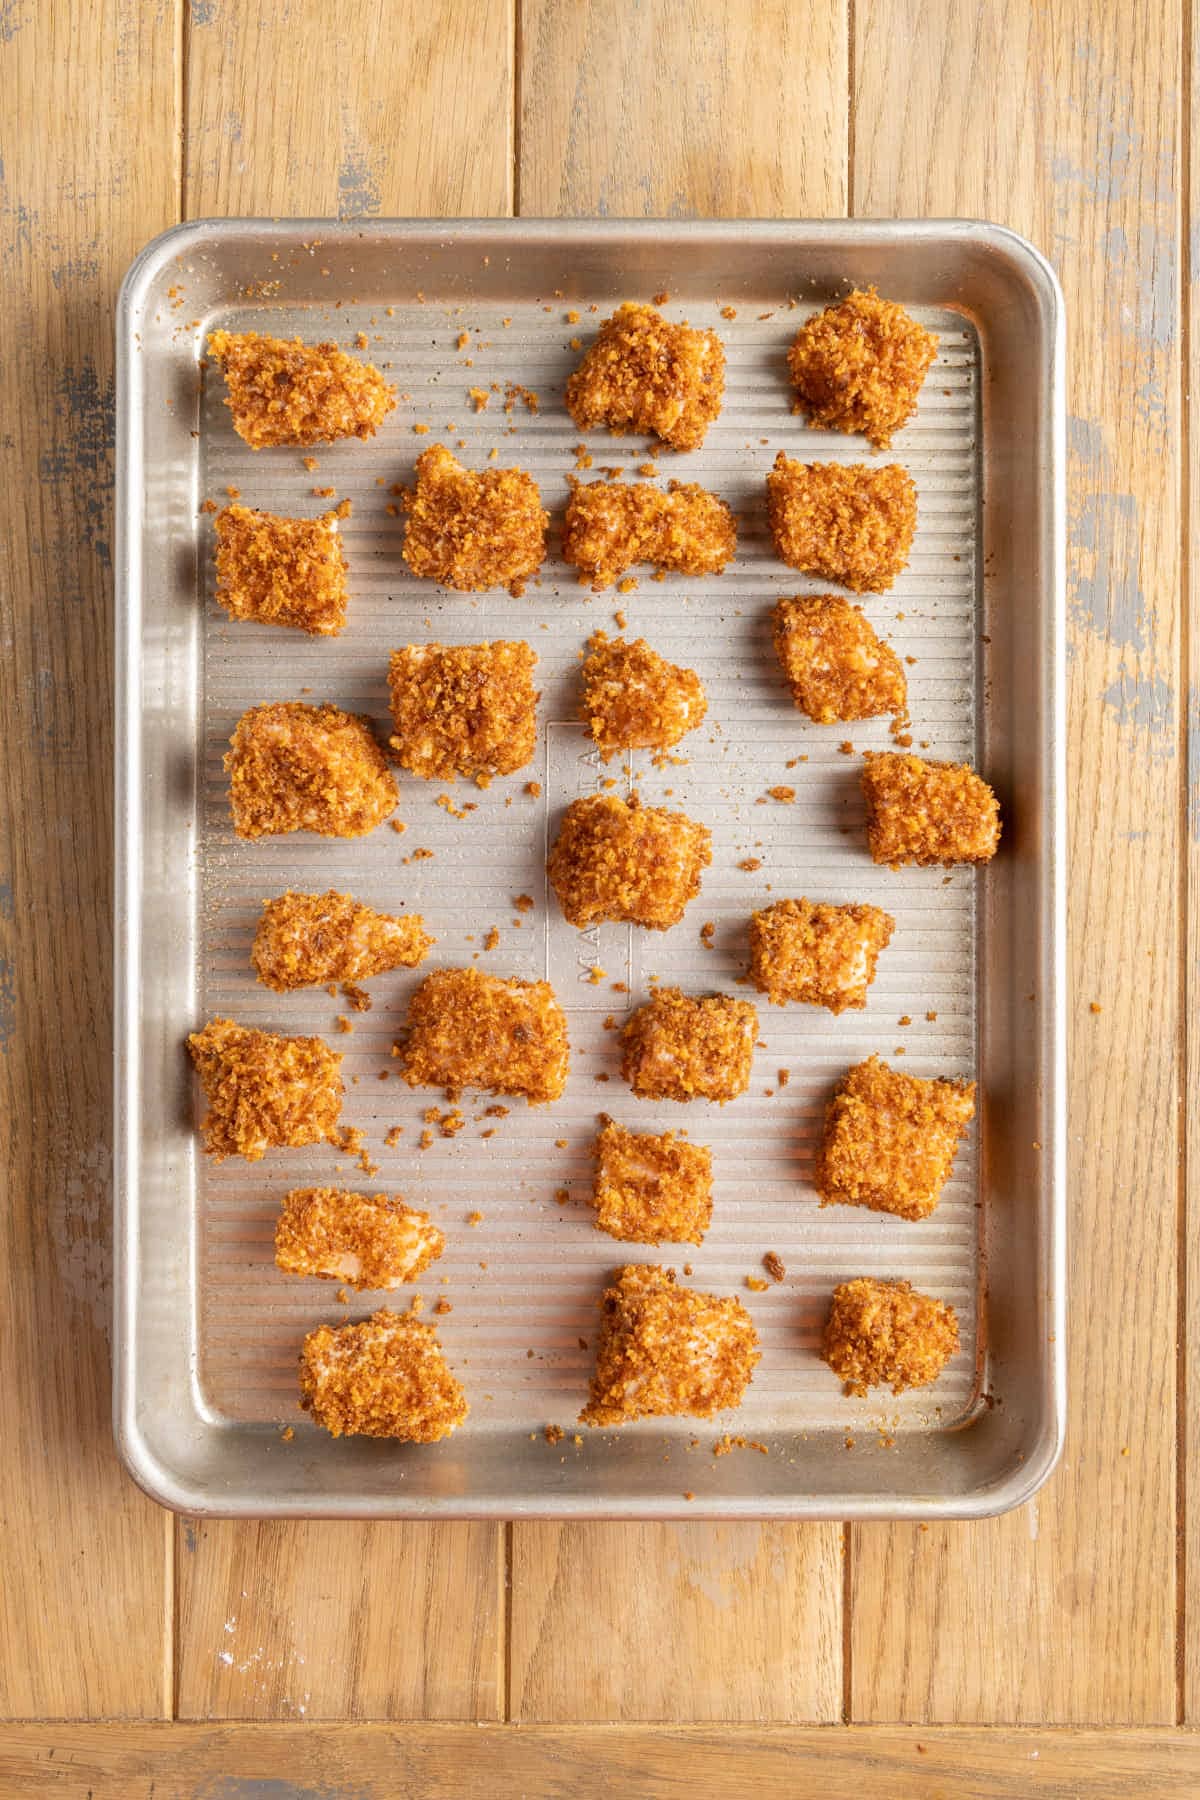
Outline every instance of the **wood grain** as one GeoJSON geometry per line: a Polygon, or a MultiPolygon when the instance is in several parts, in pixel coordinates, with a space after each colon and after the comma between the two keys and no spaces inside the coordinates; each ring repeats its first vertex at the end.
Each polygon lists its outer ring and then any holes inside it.
{"type": "MultiPolygon", "coordinates": [[[[1200,526],[1200,432],[1192,409],[1185,401],[1186,503],[1183,564],[1184,618],[1184,666],[1187,683],[1184,814],[1187,833],[1186,932],[1183,989],[1186,1028],[1184,1205],[1180,1209],[1179,1256],[1184,1285],[1181,1386],[1178,1409],[1179,1453],[1184,1463],[1181,1580],[1180,1717],[1189,1724],[1200,1720],[1200,1432],[1189,1418],[1200,1390],[1200,1237],[1194,1193],[1200,1170],[1200,986],[1196,972],[1200,965],[1200,624],[1191,618],[1200,560],[1191,545],[1200,526]]],[[[1193,116],[1190,120],[1187,249],[1183,259],[1185,324],[1184,375],[1187,396],[1196,396],[1200,362],[1200,246],[1194,222],[1200,197],[1200,137],[1193,116]]],[[[1200,75],[1200,25],[1193,0],[1189,14],[1190,98],[1195,96],[1200,75]]]]}
{"type": "Polygon", "coordinates": [[[889,0],[857,9],[854,204],[863,215],[928,213],[996,218],[1028,234],[1052,256],[1064,282],[1070,319],[1069,845],[1072,992],[1070,1337],[1071,1427],[1062,1469],[1031,1509],[978,1526],[863,1528],[852,1539],[851,1716],[873,1720],[1149,1722],[1175,1718],[1175,1364],[1179,966],[1175,901],[1180,877],[1179,339],[1180,127],[1176,79],[1181,20],[1175,5],[1157,7],[1153,29],[1136,9],[1071,0],[1044,7],[889,0]]]}
{"type": "Polygon", "coordinates": [[[110,1432],[111,997],[111,586],[113,434],[112,310],[118,281],[137,247],[174,219],[178,188],[173,15],[167,6],[100,0],[96,4],[6,8],[0,33],[0,92],[11,98],[0,173],[0,331],[5,400],[0,443],[0,1083],[4,1198],[0,1217],[0,1716],[161,1716],[169,1705],[169,1540],[164,1519],[118,1467],[110,1432]]]}
{"type": "Polygon", "coordinates": [[[33,1800],[268,1800],[321,1796],[319,1800],[395,1800],[399,1794],[429,1800],[492,1800],[518,1794],[542,1800],[675,1800],[683,1793],[705,1800],[774,1800],[775,1796],[820,1794],[822,1800],[861,1800],[865,1793],[897,1800],[1172,1800],[1193,1800],[1200,1782],[1200,1738],[1186,1732],[1097,1732],[843,1728],[723,1730],[579,1727],[550,1729],[252,1725],[212,1727],[176,1725],[156,1728],[13,1726],[0,1729],[0,1794],[33,1800]]]}
{"type": "MultiPolygon", "coordinates": [[[[377,216],[505,213],[511,207],[513,14],[509,0],[346,0],[332,17],[323,0],[294,0],[284,9],[213,3],[193,8],[186,40],[184,193],[187,214],[377,216]]],[[[496,1718],[503,1704],[503,1529],[487,1525],[229,1524],[179,1527],[177,1711],[184,1717],[362,1717],[496,1718]]]]}

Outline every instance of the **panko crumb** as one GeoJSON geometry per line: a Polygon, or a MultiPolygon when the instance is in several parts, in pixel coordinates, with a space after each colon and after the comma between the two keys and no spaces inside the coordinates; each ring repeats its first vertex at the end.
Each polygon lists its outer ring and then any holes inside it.
{"type": "Polygon", "coordinates": [[[562,547],[564,560],[578,570],[580,582],[599,592],[615,583],[635,564],[650,563],[660,572],[668,571],[691,576],[721,573],[735,553],[737,537],[734,516],[725,501],[699,485],[671,482],[665,492],[646,482],[603,481],[584,484],[573,482],[564,520],[562,547]]]}
{"type": "Polygon", "coordinates": [[[677,988],[661,988],[625,1022],[620,1037],[622,1051],[621,1074],[638,1097],[685,1102],[697,1097],[724,1103],[743,1093],[748,1087],[759,1018],[751,1002],[722,995],[687,997],[677,988]]]}
{"type": "Polygon", "coordinates": [[[713,1458],[720,1458],[737,1449],[749,1449],[763,1455],[769,1454],[768,1446],[760,1441],[749,1439],[742,1435],[726,1434],[714,1443],[712,1450],[713,1458]]]}
{"type": "Polygon", "coordinates": [[[589,1399],[578,1422],[592,1426],[617,1426],[646,1416],[690,1416],[706,1418],[740,1403],[761,1355],[756,1328],[739,1300],[676,1286],[675,1270],[643,1265],[622,1266],[600,1300],[601,1324],[595,1371],[590,1382],[589,1399]]]}
{"type": "Polygon", "coordinates": [[[383,914],[333,889],[322,895],[289,892],[264,902],[250,955],[259,982],[279,993],[318,984],[341,983],[355,1010],[368,1010],[370,1001],[354,984],[376,975],[419,964],[436,941],[425,932],[421,916],[383,914]]]}
{"type": "Polygon", "coordinates": [[[763,1265],[772,1281],[776,1283],[782,1282],[786,1276],[786,1267],[778,1253],[769,1250],[762,1258],[763,1265]]]}
{"type": "Polygon", "coordinates": [[[547,873],[566,920],[581,929],[600,921],[625,921],[662,931],[678,923],[700,890],[701,871],[711,863],[711,834],[707,827],[682,813],[640,806],[635,797],[628,802],[615,795],[589,795],[573,801],[566,811],[547,862],[547,873]]]}
{"type": "Polygon", "coordinates": [[[866,805],[868,846],[874,863],[895,867],[905,864],[953,866],[960,863],[986,863],[997,853],[1001,828],[998,799],[984,779],[965,765],[923,759],[913,754],[893,752],[866,752],[860,779],[866,805]]]}
{"type": "Polygon", "coordinates": [[[703,682],[694,670],[669,663],[640,638],[631,642],[611,639],[600,629],[589,640],[589,654],[582,667],[582,713],[605,762],[619,751],[636,748],[668,749],[701,724],[708,707],[703,682]]]}
{"type": "Polygon", "coordinates": [[[396,783],[366,717],[349,714],[332,705],[285,702],[257,706],[241,715],[223,763],[230,776],[230,800],[235,832],[241,839],[303,831],[348,839],[369,833],[394,810],[398,799],[396,783]]]}
{"type": "Polygon", "coordinates": [[[369,1195],[328,1187],[293,1189],[285,1194],[275,1230],[275,1262],[281,1271],[299,1276],[336,1280],[358,1291],[392,1288],[413,1281],[444,1252],[446,1238],[425,1212],[409,1207],[401,1196],[369,1195]]]}
{"type": "Polygon", "coordinates": [[[370,438],[396,403],[396,392],[375,367],[348,354],[331,341],[308,346],[299,340],[284,340],[252,332],[233,334],[220,329],[208,335],[207,352],[221,368],[228,388],[226,401],[236,433],[253,449],[281,445],[306,447],[351,437],[370,438]]]}
{"type": "Polygon", "coordinates": [[[798,463],[781,451],[767,477],[768,517],[776,552],[783,563],[804,573],[829,579],[856,592],[885,592],[906,566],[917,523],[917,501],[914,480],[897,464],[875,467],[798,463]]]}
{"type": "Polygon", "coordinates": [[[294,1429],[290,1424],[281,1431],[280,1435],[283,1442],[289,1443],[293,1441],[295,1434],[294,1429]]]}
{"type": "Polygon", "coordinates": [[[893,1394],[932,1384],[960,1345],[957,1317],[954,1307],[914,1289],[907,1280],[885,1280],[861,1277],[836,1286],[823,1336],[822,1357],[852,1395],[865,1395],[872,1386],[890,1384],[893,1394]]]}
{"type": "Polygon", "coordinates": [[[815,1161],[813,1182],[823,1204],[858,1205],[912,1220],[921,1220],[933,1212],[952,1168],[959,1140],[974,1116],[976,1084],[971,1080],[925,1079],[897,1072],[875,1055],[847,1071],[826,1109],[821,1143],[815,1161]]]}
{"type": "Polygon", "coordinates": [[[596,1228],[617,1239],[651,1245],[667,1242],[701,1244],[712,1213],[712,1158],[710,1149],[678,1139],[672,1131],[660,1135],[636,1133],[611,1120],[602,1127],[593,1145],[596,1167],[592,1202],[596,1210],[596,1228]]]}
{"type": "Polygon", "coordinates": [[[459,775],[479,781],[511,773],[530,763],[536,747],[536,693],[532,675],[538,659],[531,647],[523,641],[498,640],[466,645],[410,645],[391,653],[388,680],[394,733],[388,741],[400,766],[424,779],[449,779],[459,775]]]}
{"type": "Polygon", "coordinates": [[[844,300],[813,316],[801,327],[788,352],[788,364],[798,407],[815,427],[863,433],[876,449],[886,449],[916,409],[919,393],[937,352],[938,338],[918,324],[900,305],[881,299],[874,287],[851,292],[844,300]]]}
{"type": "Polygon", "coordinates": [[[437,443],[424,451],[416,463],[416,490],[403,492],[402,503],[408,516],[401,555],[414,575],[466,593],[504,587],[516,598],[544,561],[546,532],[549,522],[536,481],[520,468],[490,469],[480,474],[465,469],[446,446],[437,443]]]}
{"type": "Polygon", "coordinates": [[[347,601],[347,566],[338,529],[338,516],[331,511],[315,519],[288,518],[234,504],[223,509],[215,519],[216,600],[233,619],[297,628],[315,636],[337,636],[345,624],[347,601]]]}
{"type": "Polygon", "coordinates": [[[907,715],[907,685],[903,667],[892,648],[878,637],[862,610],[840,595],[808,595],[778,599],[773,612],[774,646],[796,704],[816,724],[853,721],[888,714],[902,720],[907,715]]]}
{"type": "Polygon", "coordinates": [[[333,1436],[352,1434],[399,1439],[406,1442],[433,1443],[451,1434],[466,1419],[469,1409],[463,1389],[447,1365],[434,1329],[412,1316],[383,1309],[364,1321],[339,1326],[322,1325],[305,1337],[300,1355],[301,1405],[333,1436]]]}
{"type": "Polygon", "coordinates": [[[617,434],[628,432],[652,434],[677,451],[689,451],[701,447],[709,426],[719,413],[724,389],[725,355],[716,332],[669,323],[651,307],[626,302],[601,323],[596,337],[565,386],[566,409],[579,429],[603,426],[617,434]]]}
{"type": "Polygon", "coordinates": [[[750,981],[772,1004],[783,1005],[790,1001],[823,1007],[834,1013],[865,1007],[869,988],[875,977],[878,955],[889,943],[896,921],[882,909],[868,904],[822,904],[803,899],[782,900],[752,914],[750,922],[750,981]]]}
{"type": "Polygon", "coordinates": [[[408,1036],[401,1052],[404,1078],[410,1086],[439,1086],[453,1093],[465,1088],[523,1096],[532,1104],[560,1099],[566,1083],[569,1054],[566,1020],[549,983],[505,979],[470,968],[440,970],[427,977],[414,992],[408,1007],[408,1036]]]}
{"type": "Polygon", "coordinates": [[[209,1107],[200,1127],[206,1152],[218,1161],[235,1154],[249,1161],[260,1161],[267,1149],[339,1142],[338,1123],[344,1092],[340,1071],[342,1058],[317,1037],[290,1037],[240,1026],[230,1019],[217,1018],[186,1040],[209,1107]]]}

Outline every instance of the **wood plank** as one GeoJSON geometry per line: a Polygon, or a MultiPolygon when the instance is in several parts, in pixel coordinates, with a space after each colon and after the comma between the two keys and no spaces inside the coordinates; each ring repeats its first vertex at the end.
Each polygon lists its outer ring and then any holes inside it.
{"type": "Polygon", "coordinates": [[[114,390],[112,315],[117,284],[135,250],[176,217],[178,181],[173,11],[128,0],[62,0],[58,6],[8,8],[0,32],[0,88],[11,97],[0,174],[0,321],[6,412],[0,439],[0,1091],[4,1196],[0,1211],[0,1522],[0,1716],[162,1716],[169,1706],[169,1537],[166,1518],[136,1490],[117,1462],[110,1431],[111,1018],[111,577],[114,390]]]}
{"type": "Polygon", "coordinates": [[[703,1800],[760,1800],[760,1796],[820,1793],[822,1800],[859,1800],[867,1792],[894,1800],[932,1800],[943,1795],[992,1800],[1193,1800],[1200,1783],[1200,1739],[1187,1731],[1094,1732],[878,1728],[732,1729],[526,1728],[245,1725],[130,1727],[28,1725],[0,1728],[0,1792],[34,1800],[43,1794],[61,1800],[250,1800],[255,1797],[319,1795],[325,1800],[395,1800],[396,1795],[420,1795],[422,1800],[495,1800],[495,1795],[529,1795],[541,1800],[609,1800],[620,1793],[642,1800],[673,1800],[683,1792],[703,1800]]]}
{"type": "Polygon", "coordinates": [[[888,0],[857,9],[853,203],[860,213],[990,216],[1027,233],[1051,255],[1065,284],[1071,340],[1069,690],[1072,1236],[1069,1311],[1072,1416],[1064,1465],[1035,1505],[1012,1517],[971,1527],[862,1529],[852,1539],[851,1717],[872,1720],[1160,1722],[1175,1718],[1175,1435],[1176,1211],[1179,1191],[1178,886],[1180,875],[1179,539],[1179,6],[1141,10],[1077,0],[1029,9],[994,0],[888,0]]]}
{"type": "MultiPolygon", "coordinates": [[[[1197,1016],[1196,974],[1200,952],[1200,629],[1192,618],[1198,563],[1192,544],[1200,524],[1200,427],[1193,402],[1187,408],[1184,443],[1187,457],[1187,483],[1183,570],[1185,675],[1187,679],[1186,739],[1187,906],[1184,978],[1186,1051],[1184,1196],[1192,1194],[1200,1164],[1200,1020],[1197,1016]]],[[[1192,1203],[1180,1211],[1180,1250],[1185,1296],[1179,1417],[1181,1455],[1185,1458],[1181,1586],[1181,1719],[1190,1724],[1200,1719],[1200,1592],[1200,1433],[1186,1425],[1186,1405],[1200,1390],[1200,1240],[1192,1203]]],[[[1195,397],[1200,366],[1200,264],[1197,213],[1200,197],[1200,131],[1190,118],[1189,175],[1182,232],[1185,318],[1186,394],[1195,397]]],[[[1200,25],[1193,0],[1188,0],[1191,95],[1200,73],[1200,25]]]]}
{"type": "MultiPolygon", "coordinates": [[[[352,0],[338,7],[335,30],[324,0],[296,0],[284,9],[236,7],[215,1],[192,9],[187,41],[184,193],[187,214],[391,216],[505,213],[511,209],[513,18],[509,0],[352,0]]],[[[179,1641],[176,1705],[184,1717],[375,1717],[495,1718],[503,1704],[503,1530],[491,1525],[184,1524],[178,1538],[179,1641]]]]}
{"type": "MultiPolygon", "coordinates": [[[[558,6],[551,0],[522,0],[519,65],[518,200],[523,214],[691,215],[836,214],[844,211],[847,84],[845,12],[840,0],[821,0],[799,11],[782,0],[650,0],[634,9],[609,0],[558,6]]],[[[833,1719],[841,1710],[842,1530],[838,1527],[517,1524],[513,1526],[510,1696],[514,1719],[833,1719]]]]}

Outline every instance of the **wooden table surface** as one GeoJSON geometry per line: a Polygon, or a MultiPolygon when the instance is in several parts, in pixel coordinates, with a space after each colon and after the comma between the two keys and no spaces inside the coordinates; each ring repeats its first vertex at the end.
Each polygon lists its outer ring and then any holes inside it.
{"type": "Polygon", "coordinates": [[[0,6],[0,267],[0,591],[0,1045],[5,1189],[0,1234],[0,1794],[371,1800],[385,1796],[762,1794],[1019,1796],[1200,1794],[1200,1437],[1186,1411],[1200,1337],[1200,1264],[1186,1181],[1200,1120],[1193,985],[1200,915],[1192,890],[1200,831],[1200,633],[1189,630],[1190,531],[1200,519],[1200,471],[1187,407],[1193,342],[1193,23],[1184,0],[342,0],[5,0],[0,6]],[[136,248],[174,221],[206,214],[506,215],[978,216],[1010,224],[1044,248],[1061,274],[1069,307],[1069,669],[1071,1014],[1071,1429],[1061,1468],[1031,1506],[992,1523],[920,1526],[202,1523],[164,1514],[123,1476],[109,1436],[113,302],[136,248]]]}

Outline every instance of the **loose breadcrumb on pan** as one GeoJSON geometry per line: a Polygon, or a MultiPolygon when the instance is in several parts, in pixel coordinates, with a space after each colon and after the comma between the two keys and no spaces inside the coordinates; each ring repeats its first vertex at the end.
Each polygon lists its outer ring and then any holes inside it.
{"type": "Polygon", "coordinates": [[[868,989],[875,977],[878,954],[889,944],[895,920],[883,910],[870,904],[822,904],[803,899],[783,900],[752,914],[749,926],[751,983],[775,1005],[791,1001],[824,1007],[835,1014],[865,1007],[868,989]]]}
{"type": "Polygon", "coordinates": [[[270,1147],[299,1147],[338,1140],[337,1127],[344,1091],[340,1070],[342,1059],[315,1036],[290,1037],[240,1026],[230,1019],[218,1018],[188,1037],[188,1049],[209,1105],[201,1126],[205,1151],[219,1161],[233,1154],[257,1162],[270,1147]]]}
{"type": "Polygon", "coordinates": [[[592,1145],[596,1163],[593,1197],[597,1229],[617,1239],[651,1245],[667,1242],[700,1244],[712,1218],[712,1158],[710,1149],[678,1139],[672,1131],[662,1134],[635,1133],[613,1121],[606,1122],[592,1145]]]}
{"type": "Polygon", "coordinates": [[[851,721],[889,714],[903,720],[907,710],[907,685],[903,667],[890,645],[880,639],[861,609],[841,595],[813,595],[779,599],[772,614],[775,649],[797,706],[817,725],[851,721]]]}
{"type": "Polygon", "coordinates": [[[503,586],[515,597],[523,593],[525,582],[539,570],[545,555],[545,538],[549,521],[535,480],[520,468],[491,469],[478,473],[465,469],[445,446],[437,443],[423,452],[416,464],[416,488],[401,495],[407,518],[402,554],[413,574],[463,592],[480,592],[503,586]]]}
{"type": "Polygon", "coordinates": [[[955,1308],[914,1289],[907,1280],[883,1280],[861,1277],[836,1286],[823,1336],[822,1357],[852,1395],[864,1395],[873,1386],[890,1384],[894,1394],[935,1382],[960,1343],[955,1308]]]}
{"type": "Polygon", "coordinates": [[[767,477],[768,518],[777,555],[789,567],[836,582],[856,592],[885,592],[908,563],[917,521],[916,486],[905,470],[894,463],[879,468],[793,461],[781,451],[767,477]]]}
{"type": "Polygon", "coordinates": [[[895,867],[905,864],[952,866],[961,863],[986,863],[996,854],[1002,826],[996,796],[984,779],[965,765],[923,759],[917,755],[895,752],[866,752],[860,778],[866,806],[868,846],[874,863],[895,867]]]}
{"type": "Polygon", "coordinates": [[[333,889],[322,895],[289,892],[265,902],[250,954],[259,982],[279,992],[328,983],[356,983],[382,973],[419,964],[436,941],[425,932],[421,916],[383,914],[333,889]]]}
{"type": "Polygon", "coordinates": [[[748,1088],[758,1025],[757,1011],[751,1002],[720,995],[687,997],[677,988],[662,988],[630,1017],[621,1031],[622,1075],[638,1097],[686,1102],[696,1097],[726,1103],[748,1088]]]}
{"type": "Polygon", "coordinates": [[[918,324],[899,304],[881,299],[874,288],[852,291],[845,299],[810,318],[800,329],[788,352],[788,364],[799,407],[814,426],[864,434],[876,449],[885,449],[916,409],[920,390],[937,352],[938,338],[918,324]]]}
{"type": "Polygon", "coordinates": [[[336,636],[345,624],[347,601],[347,567],[334,511],[313,519],[287,518],[233,504],[223,509],[215,519],[216,600],[232,618],[296,628],[315,636],[336,636]]]}
{"type": "Polygon", "coordinates": [[[702,722],[707,706],[703,684],[694,670],[669,663],[640,638],[630,642],[610,638],[600,629],[589,640],[589,654],[582,667],[582,713],[606,762],[618,751],[635,748],[669,749],[702,722]]]}
{"type": "Polygon", "coordinates": [[[740,1404],[761,1355],[756,1329],[741,1302],[736,1297],[722,1297],[677,1286],[674,1270],[642,1265],[624,1265],[600,1300],[601,1322],[595,1370],[590,1381],[588,1402],[579,1415],[579,1422],[595,1427],[618,1426],[647,1416],[690,1416],[705,1418],[740,1404]]]}
{"type": "Polygon", "coordinates": [[[305,1337],[300,1355],[301,1405],[333,1436],[352,1434],[399,1439],[406,1442],[433,1443],[448,1436],[466,1419],[469,1409],[462,1387],[447,1365],[435,1330],[409,1313],[400,1314],[384,1309],[365,1321],[339,1326],[322,1325],[305,1337]]]}
{"type": "Polygon", "coordinates": [[[895,1071],[875,1055],[848,1070],[826,1108],[822,1139],[816,1156],[813,1181],[823,1204],[858,1205],[912,1220],[922,1220],[932,1212],[951,1173],[957,1145],[975,1113],[975,1082],[967,1080],[925,1079],[895,1071]]]}
{"type": "Polygon", "coordinates": [[[607,794],[582,797],[567,807],[547,862],[547,874],[567,922],[582,929],[599,921],[626,921],[654,929],[666,930],[680,921],[688,904],[700,891],[700,872],[711,863],[711,834],[707,827],[683,814],[648,807],[607,794]]]}
{"type": "Polygon", "coordinates": [[[445,1237],[425,1212],[409,1207],[401,1196],[369,1195],[328,1187],[293,1189],[285,1194],[275,1230],[275,1262],[283,1273],[336,1280],[357,1290],[390,1289],[414,1280],[445,1250],[445,1237]]]}
{"type": "Polygon", "coordinates": [[[566,409],[580,430],[602,425],[615,433],[650,433],[680,452],[700,448],[710,424],[719,414],[724,389],[725,355],[716,332],[668,322],[651,307],[626,302],[601,323],[596,337],[565,386],[566,409]]]}
{"type": "Polygon", "coordinates": [[[549,983],[506,979],[471,969],[435,971],[422,982],[409,1001],[408,1034],[401,1052],[404,1078],[410,1086],[440,1087],[455,1093],[466,1088],[523,1096],[532,1104],[560,1099],[566,1082],[569,1056],[566,1019],[549,983]]]}
{"type": "Polygon", "coordinates": [[[226,400],[236,433],[253,449],[282,445],[306,447],[350,437],[370,438],[396,403],[396,391],[372,365],[346,353],[332,342],[310,345],[253,333],[233,334],[220,329],[208,335],[207,350],[223,371],[228,391],[226,400]]]}
{"type": "Polygon", "coordinates": [[[349,714],[333,706],[288,702],[256,706],[241,716],[224,760],[230,779],[230,801],[236,835],[245,839],[304,830],[341,838],[365,836],[395,809],[398,798],[396,783],[366,717],[349,714]]]}
{"type": "Polygon", "coordinates": [[[639,563],[651,563],[656,569],[694,576],[720,573],[735,554],[737,533],[733,515],[725,501],[697,484],[670,483],[666,492],[650,484],[601,481],[587,484],[573,482],[564,520],[562,545],[564,560],[579,571],[579,580],[598,592],[616,583],[626,570],[639,563]]]}
{"type": "Polygon", "coordinates": [[[477,778],[510,773],[528,764],[535,752],[537,693],[532,682],[537,656],[526,642],[500,640],[466,645],[410,645],[391,653],[388,678],[393,731],[389,744],[402,768],[425,779],[477,778]]]}

